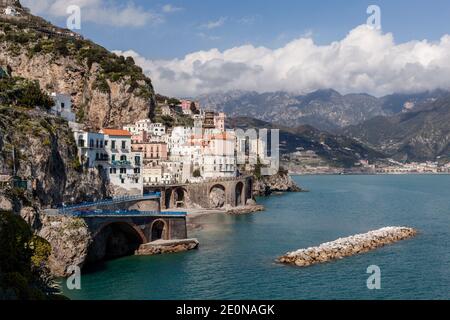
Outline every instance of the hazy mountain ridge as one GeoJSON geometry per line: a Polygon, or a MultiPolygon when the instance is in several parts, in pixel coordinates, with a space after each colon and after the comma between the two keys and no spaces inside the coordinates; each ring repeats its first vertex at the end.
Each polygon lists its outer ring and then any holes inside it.
{"type": "Polygon", "coordinates": [[[388,116],[414,108],[418,104],[441,97],[448,92],[441,90],[415,94],[395,94],[379,98],[366,94],[351,94],[343,95],[332,89],[320,90],[304,95],[299,95],[283,92],[262,93],[243,91],[233,91],[199,96],[198,99],[203,107],[217,111],[223,111],[233,117],[251,117],[285,126],[294,127],[307,124],[322,130],[336,132],[341,128],[358,124],[378,116],[388,116]]]}
{"type": "Polygon", "coordinates": [[[407,112],[388,117],[377,117],[357,125],[345,128],[342,132],[346,135],[364,143],[399,160],[406,161],[422,161],[439,159],[446,160],[450,160],[450,94],[448,93],[439,98],[425,101],[416,105],[412,111],[407,112]]]}
{"type": "Polygon", "coordinates": [[[245,129],[254,128],[280,129],[280,154],[286,154],[301,150],[311,150],[316,152],[316,154],[333,166],[340,167],[351,167],[362,159],[375,160],[386,158],[381,152],[376,151],[353,139],[340,135],[336,135],[321,131],[307,125],[291,128],[276,125],[260,120],[248,117],[239,117],[229,119],[228,123],[229,127],[245,129]]]}

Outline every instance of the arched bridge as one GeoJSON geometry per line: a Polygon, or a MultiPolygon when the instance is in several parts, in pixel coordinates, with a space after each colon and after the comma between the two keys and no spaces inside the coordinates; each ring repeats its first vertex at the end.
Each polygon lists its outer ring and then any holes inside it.
{"type": "Polygon", "coordinates": [[[159,240],[180,240],[187,239],[186,213],[176,212],[160,212],[122,211],[100,212],[88,212],[76,213],[75,215],[85,221],[91,235],[92,242],[89,248],[86,262],[90,263],[134,254],[141,246],[159,240]]]}
{"type": "Polygon", "coordinates": [[[149,193],[141,196],[124,197],[104,200],[96,202],[85,203],[46,210],[46,214],[70,216],[82,219],[86,224],[92,240],[88,252],[87,263],[133,254],[142,245],[161,240],[182,240],[187,239],[186,212],[160,212],[160,193],[149,193]],[[142,207],[153,208],[150,210],[143,210],[142,207]]]}
{"type": "Polygon", "coordinates": [[[200,207],[208,209],[219,209],[227,207],[237,207],[246,205],[248,200],[253,198],[253,177],[248,176],[225,179],[217,179],[207,180],[201,183],[173,185],[153,186],[146,186],[145,189],[149,191],[158,192],[161,194],[161,207],[165,209],[182,208],[191,208],[200,207]]]}

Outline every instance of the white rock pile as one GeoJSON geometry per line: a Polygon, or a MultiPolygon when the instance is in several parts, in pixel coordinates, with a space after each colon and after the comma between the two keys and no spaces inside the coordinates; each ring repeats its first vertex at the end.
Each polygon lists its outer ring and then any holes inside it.
{"type": "Polygon", "coordinates": [[[305,267],[334,260],[340,259],[374,250],[381,247],[414,237],[418,233],[415,229],[404,227],[387,227],[378,230],[352,236],[325,243],[317,247],[313,247],[288,253],[277,260],[278,262],[288,264],[293,264],[300,267],[305,267]]]}

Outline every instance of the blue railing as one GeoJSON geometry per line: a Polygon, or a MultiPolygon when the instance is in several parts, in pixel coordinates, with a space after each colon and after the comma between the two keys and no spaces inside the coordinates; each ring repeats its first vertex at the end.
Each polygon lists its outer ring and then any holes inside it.
{"type": "Polygon", "coordinates": [[[180,216],[184,217],[187,216],[187,212],[169,212],[149,211],[127,210],[89,210],[85,211],[77,211],[71,212],[71,215],[78,217],[88,217],[109,216],[180,216]]]}
{"type": "Polygon", "coordinates": [[[124,196],[106,200],[102,200],[94,202],[85,202],[74,205],[61,206],[58,209],[63,212],[68,211],[95,206],[109,205],[122,202],[126,202],[140,200],[158,198],[162,197],[160,192],[155,192],[153,193],[148,193],[143,195],[131,196],[124,196]]]}

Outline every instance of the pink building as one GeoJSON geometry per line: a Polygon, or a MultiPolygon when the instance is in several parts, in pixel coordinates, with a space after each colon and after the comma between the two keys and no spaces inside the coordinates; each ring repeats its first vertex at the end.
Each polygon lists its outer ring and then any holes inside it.
{"type": "MultiPolygon", "coordinates": [[[[181,100],[181,106],[183,111],[190,111],[191,103],[194,101],[188,100],[181,100]]],[[[201,109],[200,108],[199,104],[198,102],[194,102],[197,110],[201,109]]]]}
{"type": "Polygon", "coordinates": [[[149,136],[147,132],[146,131],[142,131],[138,133],[133,135],[132,138],[132,143],[135,144],[140,144],[144,143],[149,140],[149,136]]]}
{"type": "Polygon", "coordinates": [[[156,142],[145,142],[145,139],[143,142],[139,143],[134,143],[132,146],[134,152],[142,152],[144,157],[144,161],[147,160],[156,161],[156,160],[160,161],[164,161],[168,160],[168,148],[166,143],[156,142]]]}

